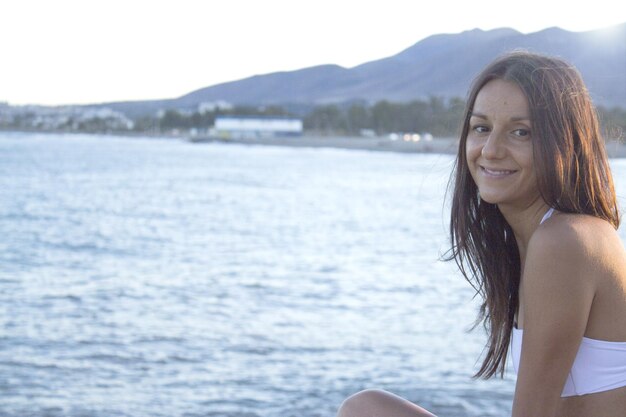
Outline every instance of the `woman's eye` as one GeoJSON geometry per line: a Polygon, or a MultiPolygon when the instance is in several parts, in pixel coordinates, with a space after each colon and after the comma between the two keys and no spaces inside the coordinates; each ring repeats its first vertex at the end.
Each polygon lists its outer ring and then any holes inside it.
{"type": "Polygon", "coordinates": [[[530,136],[530,131],[526,129],[517,129],[512,132],[517,136],[522,137],[526,137],[530,136]]]}
{"type": "Polygon", "coordinates": [[[482,125],[472,126],[472,130],[477,133],[485,133],[489,131],[489,129],[485,126],[482,125]]]}

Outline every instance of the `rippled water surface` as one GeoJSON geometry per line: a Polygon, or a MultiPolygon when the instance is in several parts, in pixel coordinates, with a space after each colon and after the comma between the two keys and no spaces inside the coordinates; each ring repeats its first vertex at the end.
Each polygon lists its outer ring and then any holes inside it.
{"type": "MultiPolygon", "coordinates": [[[[199,145],[167,140],[0,133],[0,416],[163,416],[332,417],[344,397],[367,387],[387,388],[444,416],[503,416],[509,412],[514,383],[510,373],[502,380],[479,382],[470,379],[485,339],[481,331],[467,332],[477,311],[470,287],[450,265],[436,260],[447,247],[444,190],[453,159],[445,155],[412,155],[326,149],[285,148],[211,144],[199,145]]],[[[613,161],[618,179],[626,173],[623,161],[613,161]]]]}

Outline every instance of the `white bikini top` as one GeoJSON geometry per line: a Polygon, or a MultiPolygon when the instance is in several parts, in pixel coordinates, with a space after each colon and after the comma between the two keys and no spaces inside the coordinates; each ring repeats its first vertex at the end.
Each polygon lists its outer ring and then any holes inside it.
{"type": "MultiPolygon", "coordinates": [[[[583,337],[575,359],[564,386],[561,397],[565,397],[589,394],[610,390],[626,386],[626,342],[611,342],[583,337]]],[[[512,331],[511,344],[511,353],[513,365],[516,374],[518,373],[521,356],[522,346],[523,330],[514,327],[512,331]]],[[[541,220],[540,225],[553,214],[554,209],[550,208],[541,220]]]]}

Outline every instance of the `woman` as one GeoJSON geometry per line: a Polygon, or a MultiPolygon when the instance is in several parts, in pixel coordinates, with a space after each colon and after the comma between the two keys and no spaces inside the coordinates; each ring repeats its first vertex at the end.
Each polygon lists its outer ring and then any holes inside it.
{"type": "MultiPolygon", "coordinates": [[[[513,406],[513,417],[568,416],[626,416],[626,253],[617,232],[619,218],[612,178],[595,111],[581,77],[571,65],[555,58],[524,52],[515,52],[500,57],[486,67],[476,79],[469,93],[456,163],[451,221],[452,257],[483,300],[478,321],[483,321],[488,333],[487,354],[476,376],[488,378],[498,373],[503,374],[509,349],[518,375],[513,406]]],[[[345,401],[338,416],[433,416],[425,410],[383,391],[363,391],[345,401]]]]}

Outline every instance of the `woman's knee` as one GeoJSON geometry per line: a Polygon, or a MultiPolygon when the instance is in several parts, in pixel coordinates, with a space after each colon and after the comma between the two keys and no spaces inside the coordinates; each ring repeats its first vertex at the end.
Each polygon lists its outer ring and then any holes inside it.
{"type": "Polygon", "coordinates": [[[342,404],[338,412],[337,417],[349,417],[366,416],[370,415],[372,406],[379,402],[382,396],[383,391],[375,389],[367,389],[354,394],[347,398],[342,404]]]}
{"type": "Polygon", "coordinates": [[[338,412],[337,417],[367,417],[388,414],[400,417],[408,416],[413,417],[423,416],[425,417],[434,415],[420,407],[404,399],[386,391],[377,389],[367,389],[351,396],[344,401],[338,412]]]}

